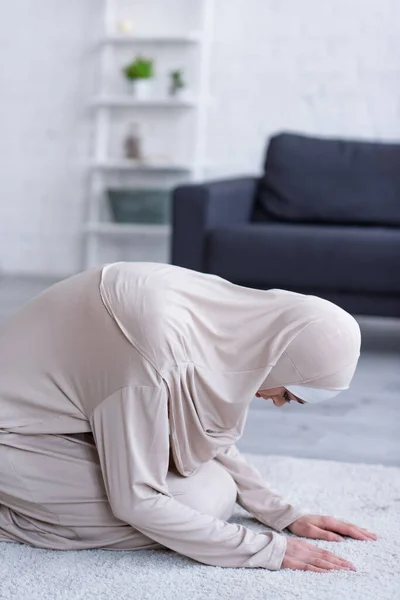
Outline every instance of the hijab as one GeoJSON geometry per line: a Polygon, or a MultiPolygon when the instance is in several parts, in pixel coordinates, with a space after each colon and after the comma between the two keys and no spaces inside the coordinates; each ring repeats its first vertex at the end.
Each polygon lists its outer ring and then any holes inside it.
{"type": "Polygon", "coordinates": [[[290,386],[286,386],[286,389],[297,397],[309,403],[319,403],[319,402],[331,399],[339,394],[341,392],[334,390],[329,390],[314,388],[307,386],[296,386],[292,385],[290,386]]]}
{"type": "Polygon", "coordinates": [[[289,385],[304,386],[338,392],[348,387],[354,373],[360,352],[360,331],[355,319],[331,302],[315,297],[279,290],[257,290],[234,284],[214,275],[205,274],[170,265],[151,263],[115,263],[104,267],[102,285],[107,287],[108,307],[124,334],[157,371],[168,392],[169,421],[172,452],[177,468],[182,475],[190,475],[203,463],[214,458],[220,449],[234,443],[242,434],[250,402],[262,384],[270,388],[289,385]]]}

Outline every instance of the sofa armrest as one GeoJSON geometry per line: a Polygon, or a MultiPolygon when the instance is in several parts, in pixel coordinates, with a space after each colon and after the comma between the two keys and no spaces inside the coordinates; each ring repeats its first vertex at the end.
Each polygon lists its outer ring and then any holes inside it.
{"type": "Polygon", "coordinates": [[[253,209],[259,178],[255,177],[242,177],[227,180],[198,184],[185,185],[177,187],[173,194],[172,220],[173,226],[171,259],[172,264],[204,272],[205,266],[205,254],[207,233],[218,225],[245,223],[250,221],[253,209]]]}

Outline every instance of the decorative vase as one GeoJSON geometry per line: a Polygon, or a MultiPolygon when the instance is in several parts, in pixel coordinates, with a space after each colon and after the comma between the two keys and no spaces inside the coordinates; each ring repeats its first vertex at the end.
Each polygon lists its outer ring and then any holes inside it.
{"type": "Polygon", "coordinates": [[[130,125],[127,137],[126,136],[124,145],[126,158],[133,160],[140,161],[142,160],[141,137],[138,123],[133,122],[130,125]]]}
{"type": "Polygon", "coordinates": [[[184,88],[171,88],[170,92],[170,96],[172,100],[185,101],[188,97],[188,95],[187,88],[183,87],[184,88]]]}
{"type": "Polygon", "coordinates": [[[151,97],[152,91],[153,83],[151,79],[147,79],[141,78],[143,79],[137,79],[131,80],[130,85],[131,92],[135,99],[141,101],[147,100],[151,97]]]}

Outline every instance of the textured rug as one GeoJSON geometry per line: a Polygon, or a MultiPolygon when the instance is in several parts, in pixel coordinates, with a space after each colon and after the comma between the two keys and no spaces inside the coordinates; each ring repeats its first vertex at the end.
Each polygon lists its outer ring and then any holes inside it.
{"type": "MultiPolygon", "coordinates": [[[[327,514],[356,523],[378,534],[379,538],[377,542],[360,542],[348,539],[340,543],[314,542],[319,546],[327,548],[355,563],[358,572],[335,572],[323,574],[284,570],[275,573],[259,569],[227,569],[205,566],[169,551],[146,551],[132,552],[92,551],[66,552],[41,550],[10,543],[0,543],[0,600],[201,600],[284,600],[288,599],[323,600],[400,600],[400,472],[398,468],[279,457],[248,456],[250,460],[257,466],[274,486],[315,513],[327,514]]],[[[240,522],[257,530],[266,529],[238,507],[232,521],[240,522]]]]}

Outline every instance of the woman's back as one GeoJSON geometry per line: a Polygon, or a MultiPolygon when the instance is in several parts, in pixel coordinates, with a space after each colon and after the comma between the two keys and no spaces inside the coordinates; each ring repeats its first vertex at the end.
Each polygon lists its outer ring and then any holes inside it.
{"type": "Polygon", "coordinates": [[[66,280],[50,288],[34,299],[7,321],[0,329],[0,429],[13,430],[29,433],[69,433],[89,431],[87,416],[106,398],[122,386],[142,381],[146,385],[154,384],[153,371],[148,368],[135,348],[129,343],[103,305],[99,290],[101,269],[93,269],[66,280]]]}

